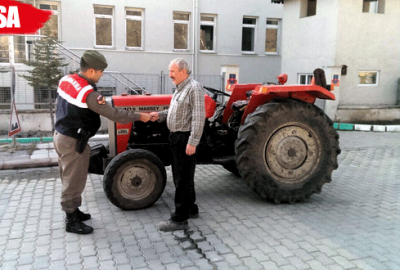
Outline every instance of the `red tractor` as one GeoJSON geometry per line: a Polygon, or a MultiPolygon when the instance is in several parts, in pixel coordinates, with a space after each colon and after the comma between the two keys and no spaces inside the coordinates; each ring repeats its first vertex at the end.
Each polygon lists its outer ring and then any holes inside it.
{"type": "MultiPolygon", "coordinates": [[[[242,178],[250,188],[263,197],[276,203],[285,202],[293,203],[307,199],[314,193],[319,193],[324,184],[331,181],[332,171],[338,168],[337,157],[340,152],[338,139],[339,135],[333,127],[333,123],[322,110],[314,105],[316,98],[334,100],[335,96],[329,90],[330,86],[326,86],[324,72],[320,69],[314,72],[316,84],[307,85],[284,85],[285,78],[281,76],[278,85],[244,84],[236,84],[231,87],[232,92],[230,96],[222,91],[204,87],[211,95],[205,94],[206,121],[202,138],[197,150],[199,164],[219,164],[229,171],[242,178]],[[228,102],[219,102],[219,96],[229,96],[228,102]]],[[[92,148],[90,173],[104,174],[103,187],[108,198],[115,205],[123,209],[140,209],[151,205],[157,201],[165,189],[166,181],[166,166],[170,165],[171,157],[168,140],[169,132],[165,123],[150,122],[146,123],[120,124],[109,121],[109,146],[105,147],[100,145],[92,148]]],[[[145,112],[158,111],[168,108],[172,95],[128,95],[111,97],[111,105],[129,110],[145,112]]]]}

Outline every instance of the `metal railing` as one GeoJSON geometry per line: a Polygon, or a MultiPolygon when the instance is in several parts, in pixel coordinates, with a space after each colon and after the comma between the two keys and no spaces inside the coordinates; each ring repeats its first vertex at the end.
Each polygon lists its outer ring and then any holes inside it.
{"type": "MultiPolygon", "coordinates": [[[[122,73],[118,71],[105,71],[103,76],[97,85],[99,90],[106,95],[135,94],[173,94],[175,87],[168,75],[161,72],[157,74],[131,73],[122,73]]],[[[25,110],[49,109],[50,100],[54,101],[56,97],[56,88],[50,91],[46,88],[34,88],[28,84],[26,80],[21,77],[21,75],[30,75],[28,69],[24,70],[18,69],[15,72],[15,102],[18,110],[25,110]]],[[[9,111],[12,96],[11,89],[11,73],[7,72],[0,72],[0,111],[9,111]]],[[[68,74],[76,72],[80,66],[80,56],[63,45],[57,42],[57,52],[64,58],[66,65],[63,69],[63,74],[68,74]]],[[[201,83],[202,85],[217,89],[222,90],[223,86],[222,76],[218,75],[198,75],[193,78],[201,83]]],[[[26,52],[24,56],[27,60],[31,60],[31,51],[34,45],[34,40],[43,37],[34,35],[32,40],[26,40],[26,52]]],[[[3,63],[7,62],[3,59],[3,63]]],[[[16,64],[16,59],[13,60],[16,64]]]]}

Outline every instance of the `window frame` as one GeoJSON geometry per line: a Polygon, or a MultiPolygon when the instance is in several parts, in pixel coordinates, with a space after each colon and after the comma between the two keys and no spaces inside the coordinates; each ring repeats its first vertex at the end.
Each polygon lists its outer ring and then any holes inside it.
{"type": "MultiPolygon", "coordinates": [[[[57,42],[61,40],[61,27],[60,10],[61,6],[60,2],[46,1],[38,1],[36,4],[38,9],[40,9],[40,5],[44,4],[51,5],[55,5],[57,6],[57,10],[55,11],[50,9],[51,13],[52,11],[52,16],[57,16],[57,42]]],[[[38,34],[42,34],[41,33],[39,28],[38,34]]]]}
{"type": "Polygon", "coordinates": [[[242,35],[241,44],[242,42],[241,50],[242,54],[256,54],[257,35],[257,29],[258,21],[258,17],[254,16],[243,16],[242,21],[242,35]],[[243,29],[245,28],[252,28],[254,29],[253,46],[253,50],[251,51],[243,51],[243,29]],[[255,19],[255,24],[244,24],[243,21],[245,18],[248,19],[255,19]]]}
{"type": "Polygon", "coordinates": [[[380,73],[378,70],[360,70],[358,73],[358,79],[357,86],[364,87],[378,86],[379,85],[379,81],[380,73]],[[376,80],[375,84],[361,84],[360,81],[360,73],[363,73],[361,72],[370,73],[376,73],[376,80]]]}
{"type": "Polygon", "coordinates": [[[115,32],[114,30],[115,24],[114,22],[115,10],[114,6],[102,5],[93,5],[94,25],[94,47],[97,48],[106,48],[111,49],[115,48],[115,32]],[[96,31],[96,19],[99,18],[111,19],[111,45],[97,45],[96,42],[97,38],[96,31]],[[99,14],[95,14],[94,11],[95,13],[94,8],[96,7],[111,8],[112,10],[112,15],[99,14]]]}
{"type": "Polygon", "coordinates": [[[144,19],[145,21],[144,14],[144,9],[142,8],[125,7],[125,48],[129,50],[144,50],[144,19]],[[132,46],[128,46],[127,41],[128,34],[127,29],[127,24],[128,20],[136,21],[140,21],[141,23],[141,45],[138,47],[132,46]],[[139,11],[141,12],[141,16],[131,15],[127,15],[126,12],[129,11],[139,11]]]}
{"type": "Polygon", "coordinates": [[[216,40],[217,36],[216,33],[217,19],[217,15],[213,14],[200,14],[200,34],[201,32],[201,26],[203,25],[208,26],[212,26],[213,28],[213,50],[201,50],[200,48],[202,47],[200,46],[201,38],[199,34],[199,38],[199,52],[204,53],[216,53],[216,40]],[[209,17],[215,19],[211,22],[212,21],[202,21],[202,17],[209,17]]]}
{"type": "Polygon", "coordinates": [[[183,20],[177,20],[173,19],[173,38],[173,51],[176,52],[189,52],[190,50],[190,39],[189,39],[191,31],[190,24],[191,18],[191,14],[190,12],[180,11],[173,11],[173,18],[175,13],[184,14],[189,16],[189,17],[187,21],[183,20]],[[175,46],[175,24],[187,24],[188,29],[187,36],[187,49],[176,49],[175,46]]]}
{"type": "Polygon", "coordinates": [[[301,0],[300,11],[300,18],[306,18],[310,17],[318,15],[317,14],[318,4],[317,0],[301,0]],[[309,14],[310,9],[309,4],[309,2],[313,2],[311,1],[315,1],[315,14],[309,14]]]}
{"type": "Polygon", "coordinates": [[[23,35],[5,35],[2,37],[7,37],[8,47],[8,61],[0,62],[0,66],[8,65],[13,64],[11,65],[22,66],[24,65],[24,61],[28,61],[28,44],[26,43],[27,39],[27,37],[23,35]],[[23,39],[25,57],[23,58],[19,58],[17,59],[22,59],[22,61],[16,61],[16,52],[15,54],[16,49],[15,47],[17,43],[16,42],[16,37],[22,37],[23,39]]]}
{"type": "Polygon", "coordinates": [[[314,75],[311,73],[299,73],[298,76],[298,81],[297,81],[299,85],[307,85],[311,84],[312,79],[314,75]],[[301,83],[301,76],[306,76],[305,78],[308,83],[304,84],[301,83]]]}
{"type": "Polygon", "coordinates": [[[384,14],[385,12],[385,0],[381,0],[371,1],[363,0],[362,5],[362,13],[373,14],[384,14]],[[364,6],[365,2],[375,2],[376,4],[375,10],[371,12],[372,11],[364,11],[364,6]]]}
{"type": "Polygon", "coordinates": [[[12,95],[11,91],[11,87],[5,86],[0,86],[0,111],[9,110],[11,109],[11,103],[13,98],[12,95]],[[7,100],[5,99],[9,97],[9,100],[7,100]],[[3,103],[3,99],[4,97],[4,101],[3,103]],[[10,93],[5,93],[8,92],[10,93]],[[8,105],[7,103],[8,101],[8,105]]]}
{"type": "Polygon", "coordinates": [[[266,18],[266,22],[265,37],[265,50],[266,50],[267,32],[268,29],[277,29],[277,33],[276,48],[276,52],[269,52],[265,51],[265,54],[268,55],[279,55],[280,53],[280,30],[281,20],[276,18],[266,18]],[[268,21],[275,21],[279,24],[275,25],[268,24],[268,21]]]}

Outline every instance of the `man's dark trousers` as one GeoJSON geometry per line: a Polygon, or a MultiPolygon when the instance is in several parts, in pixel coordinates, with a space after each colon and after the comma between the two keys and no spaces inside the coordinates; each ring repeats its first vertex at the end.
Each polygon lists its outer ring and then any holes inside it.
{"type": "Polygon", "coordinates": [[[190,156],[186,155],[186,151],[187,143],[191,132],[171,132],[169,138],[173,157],[172,164],[172,168],[173,178],[176,190],[175,195],[175,213],[172,214],[171,219],[178,222],[184,221],[189,218],[189,213],[198,213],[198,207],[195,203],[196,199],[194,184],[194,178],[196,162],[196,153],[190,156]]]}

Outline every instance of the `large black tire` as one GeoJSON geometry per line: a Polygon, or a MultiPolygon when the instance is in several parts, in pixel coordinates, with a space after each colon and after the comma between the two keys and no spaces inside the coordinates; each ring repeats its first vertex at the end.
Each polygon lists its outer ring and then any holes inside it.
{"type": "Polygon", "coordinates": [[[338,168],[337,157],[340,153],[339,142],[339,135],[333,127],[332,122],[322,110],[312,104],[296,100],[289,99],[265,104],[256,109],[254,113],[248,115],[243,125],[239,128],[238,138],[235,144],[236,156],[236,164],[241,175],[250,188],[263,197],[276,203],[303,201],[315,193],[320,193],[322,187],[326,182],[330,182],[332,171],[338,168]]]}
{"type": "Polygon", "coordinates": [[[111,202],[116,206],[125,210],[134,210],[144,208],[150,206],[156,202],[162,194],[166,185],[166,171],[164,165],[157,156],[148,150],[136,149],[132,150],[128,150],[120,154],[110,161],[104,173],[103,187],[106,195],[111,202]]]}
{"type": "Polygon", "coordinates": [[[240,174],[235,163],[233,162],[225,164],[222,165],[224,168],[225,169],[233,174],[238,177],[240,177],[240,174]]]}

